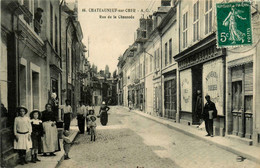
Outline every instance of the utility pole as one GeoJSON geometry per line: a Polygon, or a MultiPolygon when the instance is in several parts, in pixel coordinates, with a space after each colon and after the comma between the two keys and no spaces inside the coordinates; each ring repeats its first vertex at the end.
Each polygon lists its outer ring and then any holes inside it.
{"type": "Polygon", "coordinates": [[[88,37],[88,59],[89,57],[90,50],[89,47],[89,35],[88,37]]]}

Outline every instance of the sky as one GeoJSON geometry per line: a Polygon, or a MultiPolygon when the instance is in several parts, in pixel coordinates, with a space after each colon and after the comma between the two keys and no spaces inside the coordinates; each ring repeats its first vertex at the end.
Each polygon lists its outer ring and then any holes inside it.
{"type": "MultiPolygon", "coordinates": [[[[105,69],[105,66],[108,65],[111,73],[117,69],[118,57],[123,54],[129,45],[133,44],[135,36],[135,32],[139,25],[139,20],[143,14],[146,18],[146,16],[153,13],[157,9],[160,4],[160,0],[78,0],[78,9],[79,21],[81,25],[83,33],[83,42],[87,47],[87,49],[89,45],[89,53],[86,53],[91,64],[93,63],[98,66],[98,70],[105,69]],[[115,12],[102,12],[94,11],[97,7],[102,9],[107,8],[111,9],[112,8],[118,10],[115,12]],[[135,19],[120,19],[118,15],[127,16],[131,16],[135,19]],[[134,11],[125,12],[129,9],[135,9],[135,13],[134,11]],[[149,9],[149,12],[142,12],[141,10],[146,11],[144,10],[149,9]],[[100,18],[100,15],[107,17],[105,18],[100,18]],[[112,19],[108,18],[108,16],[112,16],[112,19]],[[113,19],[114,15],[118,18],[113,19]],[[123,10],[123,12],[119,12],[119,10],[123,10]]],[[[76,0],[66,0],[66,2],[72,2],[76,0]]]]}

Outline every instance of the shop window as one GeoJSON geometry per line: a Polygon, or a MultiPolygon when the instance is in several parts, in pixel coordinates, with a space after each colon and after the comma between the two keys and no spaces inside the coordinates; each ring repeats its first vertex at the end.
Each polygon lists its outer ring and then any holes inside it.
{"type": "Polygon", "coordinates": [[[175,118],[176,108],[176,80],[174,79],[172,80],[166,81],[164,84],[164,97],[165,113],[165,117],[171,118],[173,119],[175,118]]]}
{"type": "Polygon", "coordinates": [[[233,82],[232,85],[232,111],[238,111],[242,110],[243,106],[242,108],[242,81],[236,81],[238,82],[233,82]]]}
{"type": "Polygon", "coordinates": [[[249,112],[252,113],[252,109],[253,105],[252,107],[253,96],[251,95],[247,95],[249,96],[245,96],[245,112],[249,112]]]}

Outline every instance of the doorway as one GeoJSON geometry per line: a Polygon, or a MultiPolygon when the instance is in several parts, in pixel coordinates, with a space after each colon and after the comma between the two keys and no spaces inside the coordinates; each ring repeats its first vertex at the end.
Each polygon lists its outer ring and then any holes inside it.
{"type": "Polygon", "coordinates": [[[201,109],[204,107],[202,107],[203,103],[202,103],[203,98],[200,99],[200,102],[196,100],[199,99],[199,94],[198,96],[197,92],[199,89],[202,95],[202,66],[200,65],[198,65],[192,68],[192,124],[195,125],[199,125],[200,123],[200,114],[203,112],[201,111],[203,110],[199,110],[201,106],[201,109]]]}

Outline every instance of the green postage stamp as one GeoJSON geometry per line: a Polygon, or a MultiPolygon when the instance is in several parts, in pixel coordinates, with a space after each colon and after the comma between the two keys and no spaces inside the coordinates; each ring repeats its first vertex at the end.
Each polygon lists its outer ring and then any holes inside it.
{"type": "Polygon", "coordinates": [[[231,47],[247,45],[252,45],[252,38],[251,17],[250,2],[233,2],[231,3],[220,3],[216,4],[217,20],[217,43],[219,48],[227,47],[231,47]]]}

